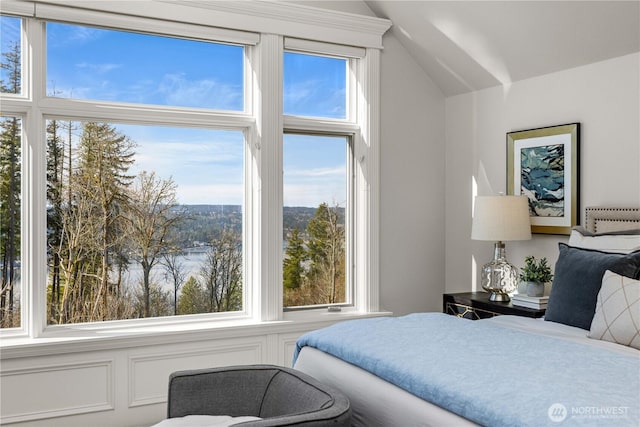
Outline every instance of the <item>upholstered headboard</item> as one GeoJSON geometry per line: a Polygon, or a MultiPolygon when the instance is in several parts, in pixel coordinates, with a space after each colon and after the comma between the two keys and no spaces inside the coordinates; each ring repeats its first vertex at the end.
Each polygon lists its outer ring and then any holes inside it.
{"type": "Polygon", "coordinates": [[[604,207],[587,207],[585,210],[585,222],[583,227],[589,231],[595,233],[613,232],[627,230],[640,229],[640,208],[626,208],[604,207]]]}

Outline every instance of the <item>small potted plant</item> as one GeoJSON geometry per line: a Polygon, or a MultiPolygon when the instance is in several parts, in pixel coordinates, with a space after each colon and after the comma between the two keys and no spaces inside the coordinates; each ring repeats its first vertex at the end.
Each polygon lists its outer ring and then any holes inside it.
{"type": "Polygon", "coordinates": [[[521,281],[526,283],[526,291],[528,296],[540,297],[544,295],[544,286],[553,279],[553,275],[545,257],[538,260],[533,256],[527,256],[525,259],[525,265],[521,270],[519,277],[521,281]]]}

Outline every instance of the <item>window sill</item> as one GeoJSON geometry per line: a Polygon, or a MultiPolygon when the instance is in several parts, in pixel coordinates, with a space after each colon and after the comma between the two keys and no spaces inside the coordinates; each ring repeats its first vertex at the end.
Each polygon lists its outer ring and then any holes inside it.
{"type": "Polygon", "coordinates": [[[321,328],[339,321],[373,317],[388,316],[393,313],[387,312],[360,313],[355,311],[331,312],[325,310],[303,313],[288,313],[284,321],[256,321],[250,318],[239,318],[227,320],[213,320],[185,323],[168,322],[150,325],[128,325],[120,327],[106,327],[96,323],[94,327],[79,324],[77,327],[57,327],[47,331],[41,337],[35,338],[21,336],[3,337],[0,341],[0,360],[77,353],[91,351],[109,350],[161,345],[210,340],[236,338],[270,334],[300,332],[321,328]]]}

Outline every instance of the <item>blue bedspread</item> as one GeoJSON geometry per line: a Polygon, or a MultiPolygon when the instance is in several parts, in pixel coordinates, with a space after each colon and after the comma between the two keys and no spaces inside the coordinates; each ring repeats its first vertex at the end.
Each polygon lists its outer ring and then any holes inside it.
{"type": "Polygon", "coordinates": [[[472,321],[438,313],[425,313],[393,318],[389,317],[346,321],[304,335],[297,341],[294,362],[303,346],[311,346],[358,366],[424,399],[472,421],[487,426],[561,426],[590,425],[640,426],[640,356],[625,355],[582,344],[520,331],[480,321],[472,321]]]}

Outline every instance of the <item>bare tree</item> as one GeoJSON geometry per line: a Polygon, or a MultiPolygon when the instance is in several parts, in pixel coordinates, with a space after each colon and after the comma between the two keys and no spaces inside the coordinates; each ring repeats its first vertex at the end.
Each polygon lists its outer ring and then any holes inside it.
{"type": "Polygon", "coordinates": [[[320,299],[314,304],[323,303],[335,303],[344,298],[345,262],[345,240],[344,227],[340,220],[337,206],[330,209],[326,203],[322,203],[318,208],[313,219],[309,221],[307,228],[309,236],[308,249],[309,257],[312,262],[309,275],[317,287],[320,299]]]}
{"type": "Polygon", "coordinates": [[[142,281],[144,308],[143,314],[145,318],[150,316],[150,273],[153,267],[163,260],[163,256],[171,251],[172,243],[168,237],[171,231],[184,217],[172,210],[177,204],[175,183],[171,179],[165,180],[156,178],[155,172],[147,172],[143,171],[136,179],[130,193],[129,206],[126,216],[127,220],[127,233],[131,248],[135,255],[134,259],[141,265],[143,274],[142,281]]]}
{"type": "Polygon", "coordinates": [[[163,260],[161,262],[165,270],[165,279],[170,280],[173,285],[174,296],[173,300],[174,304],[174,315],[178,315],[178,292],[180,288],[185,282],[187,278],[187,273],[184,269],[184,264],[182,260],[181,250],[174,247],[162,255],[163,260]]]}
{"type": "Polygon", "coordinates": [[[161,317],[170,315],[172,310],[171,297],[171,291],[164,291],[160,285],[152,282],[149,287],[148,291],[145,292],[142,286],[136,288],[132,296],[132,304],[134,311],[133,317],[139,317],[148,309],[148,315],[144,317],[161,317]]]}
{"type": "Polygon", "coordinates": [[[224,230],[219,237],[213,240],[207,253],[206,260],[201,268],[201,273],[204,283],[204,287],[208,297],[209,311],[214,312],[236,311],[242,309],[242,255],[240,239],[235,233],[229,230],[224,230]]]}
{"type": "Polygon", "coordinates": [[[108,307],[110,256],[114,248],[121,246],[120,240],[124,237],[121,227],[121,212],[125,210],[128,202],[127,191],[133,177],[128,174],[128,170],[134,161],[134,142],[107,123],[88,122],[84,124],[78,149],[79,159],[77,179],[80,189],[85,191],[77,196],[91,200],[95,205],[95,214],[89,219],[96,224],[94,242],[100,254],[100,265],[96,275],[99,280],[97,290],[92,290],[93,301],[90,320],[106,320],[109,316],[108,307]]]}
{"type": "Polygon", "coordinates": [[[98,226],[96,223],[97,207],[93,200],[85,195],[91,189],[82,187],[80,182],[72,181],[73,191],[71,202],[62,212],[62,228],[59,246],[55,249],[59,255],[61,278],[65,285],[62,294],[62,298],[58,306],[57,318],[51,320],[61,324],[89,320],[92,304],[90,300],[98,276],[93,272],[99,267],[95,264],[100,257],[99,250],[95,241],[98,226]]]}

